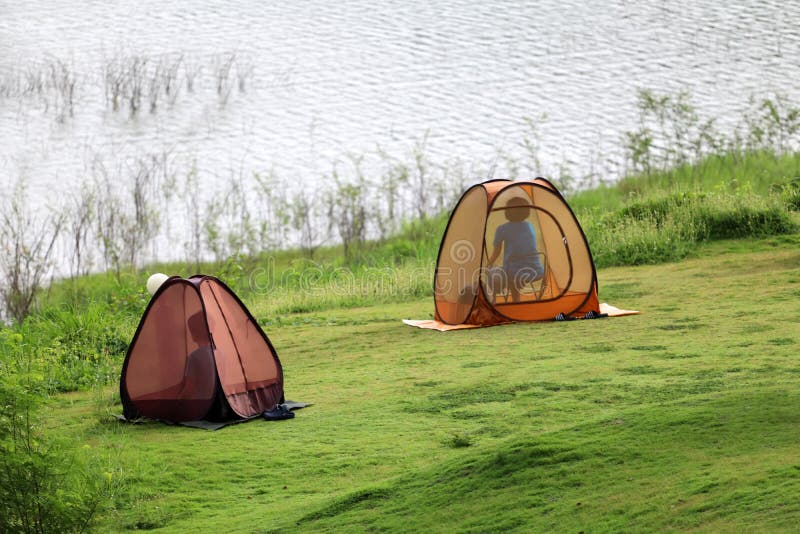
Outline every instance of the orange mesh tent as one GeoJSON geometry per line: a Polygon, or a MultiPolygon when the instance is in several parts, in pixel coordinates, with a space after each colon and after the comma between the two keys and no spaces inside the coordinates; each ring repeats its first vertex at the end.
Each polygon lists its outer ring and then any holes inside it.
{"type": "Polygon", "coordinates": [[[204,419],[215,421],[251,418],[271,409],[284,401],[282,368],[274,348],[255,320],[236,295],[222,282],[214,277],[197,275],[190,278],[171,277],[165,281],[154,295],[141,320],[125,359],[120,380],[120,391],[126,420],[144,417],[174,422],[194,421],[204,419]]]}
{"type": "Polygon", "coordinates": [[[531,181],[492,180],[473,186],[464,193],[452,213],[440,246],[434,282],[435,308],[435,321],[449,325],[489,325],[518,321],[538,321],[599,315],[596,271],[586,237],[570,207],[554,185],[541,177],[531,181]]]}

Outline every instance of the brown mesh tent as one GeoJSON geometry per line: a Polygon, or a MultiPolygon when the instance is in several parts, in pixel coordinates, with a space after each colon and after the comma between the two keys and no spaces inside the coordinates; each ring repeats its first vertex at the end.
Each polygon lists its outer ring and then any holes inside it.
{"type": "Polygon", "coordinates": [[[222,282],[214,277],[197,275],[190,278],[172,277],[166,280],[153,296],[141,320],[125,359],[120,380],[120,389],[125,419],[144,417],[174,422],[181,422],[205,419],[214,421],[249,418],[270,410],[283,401],[283,374],[281,364],[270,341],[238,297],[222,282]]]}
{"type": "Polygon", "coordinates": [[[438,256],[434,284],[436,321],[450,325],[488,325],[519,321],[538,321],[599,315],[596,270],[586,238],[573,212],[555,186],[542,177],[531,181],[492,180],[473,186],[464,193],[452,213],[443,237],[438,256]]]}

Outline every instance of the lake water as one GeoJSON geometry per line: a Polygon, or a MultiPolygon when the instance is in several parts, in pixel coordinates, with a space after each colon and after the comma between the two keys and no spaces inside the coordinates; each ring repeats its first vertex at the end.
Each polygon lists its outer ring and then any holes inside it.
{"type": "Polygon", "coordinates": [[[523,152],[522,141],[532,135],[528,119],[535,120],[542,171],[547,175],[564,165],[577,174],[593,171],[610,180],[621,173],[621,134],[636,127],[636,92],[639,87],[671,92],[688,89],[702,115],[717,117],[724,130],[738,120],[750,97],[782,92],[796,101],[800,95],[800,4],[775,1],[753,2],[743,6],[716,0],[708,2],[620,1],[590,2],[563,1],[521,2],[453,0],[255,2],[190,0],[121,2],[85,1],[0,0],[0,90],[5,83],[5,96],[0,95],[0,181],[5,185],[25,175],[34,199],[59,198],[102,165],[125,177],[124,167],[143,154],[169,153],[173,167],[187,170],[194,161],[201,184],[209,187],[226,176],[271,172],[296,186],[322,183],[324,173],[349,155],[376,154],[376,146],[395,157],[403,158],[427,134],[426,151],[433,162],[456,160],[488,166],[499,150],[513,157],[523,152]],[[158,66],[177,69],[171,103],[163,95],[152,113],[146,100],[133,116],[123,102],[117,112],[109,102],[108,72],[129,67],[136,57],[146,62],[144,77],[158,66]],[[24,94],[27,78],[60,62],[67,66],[75,86],[71,116],[59,107],[58,91],[24,94]]]}

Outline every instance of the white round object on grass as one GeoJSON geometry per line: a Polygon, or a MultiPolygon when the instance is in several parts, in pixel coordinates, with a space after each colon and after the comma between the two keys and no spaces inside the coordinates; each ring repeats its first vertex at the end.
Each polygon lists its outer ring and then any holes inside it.
{"type": "Polygon", "coordinates": [[[160,273],[155,273],[148,278],[146,286],[148,292],[153,296],[160,286],[169,278],[166,274],[160,273]]]}

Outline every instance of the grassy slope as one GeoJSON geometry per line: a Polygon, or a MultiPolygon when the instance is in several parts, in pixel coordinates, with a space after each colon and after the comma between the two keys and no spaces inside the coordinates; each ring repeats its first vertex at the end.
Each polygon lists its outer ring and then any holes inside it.
{"type": "Polygon", "coordinates": [[[519,530],[662,530],[680,528],[711,530],[785,530],[800,523],[800,393],[800,364],[795,360],[800,338],[800,236],[706,244],[695,259],[655,266],[600,270],[601,301],[644,311],[643,315],[604,320],[514,325],[444,334],[405,327],[399,319],[430,317],[433,304],[428,300],[289,316],[267,330],[285,366],[287,398],[316,403],[286,423],[255,421],[213,432],[154,424],[127,426],[111,421],[109,414],[121,410],[108,394],[75,393],[61,398],[52,418],[53,430],[108,453],[114,476],[126,479],[115,509],[102,516],[99,530],[159,529],[165,532],[255,532],[277,530],[507,531],[519,530]]]}
{"type": "Polygon", "coordinates": [[[687,164],[664,170],[655,170],[651,175],[631,175],[624,178],[610,186],[580,191],[570,199],[570,205],[578,211],[585,209],[609,211],[618,209],[632,196],[646,197],[655,193],[662,194],[704,191],[752,191],[763,196],[773,190],[776,185],[787,183],[800,177],[800,152],[777,155],[768,151],[762,152],[727,152],[711,155],[694,164],[687,164]]]}

